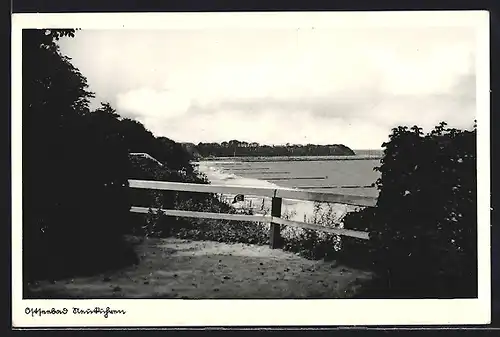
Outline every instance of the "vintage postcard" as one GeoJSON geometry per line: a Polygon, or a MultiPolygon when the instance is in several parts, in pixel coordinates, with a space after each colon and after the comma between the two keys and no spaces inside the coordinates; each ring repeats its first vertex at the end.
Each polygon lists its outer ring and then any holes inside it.
{"type": "Polygon", "coordinates": [[[13,14],[12,23],[12,323],[15,328],[86,327],[336,326],[488,324],[490,320],[489,18],[487,11],[435,11],[429,12],[140,13],[114,14],[13,14]]]}

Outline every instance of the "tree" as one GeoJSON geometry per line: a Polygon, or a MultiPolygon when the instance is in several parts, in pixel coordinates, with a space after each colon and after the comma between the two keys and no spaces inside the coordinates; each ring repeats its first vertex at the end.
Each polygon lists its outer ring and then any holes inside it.
{"type": "Polygon", "coordinates": [[[377,207],[350,214],[345,220],[345,228],[370,230],[370,255],[381,273],[385,273],[393,295],[400,297],[477,297],[477,196],[476,163],[476,131],[449,129],[444,121],[428,134],[424,135],[419,127],[398,127],[393,129],[388,142],[383,144],[385,148],[381,164],[377,169],[382,174],[377,182],[379,193],[377,207]]]}
{"type": "Polygon", "coordinates": [[[93,94],[87,90],[88,86],[85,79],[78,70],[71,65],[68,58],[61,55],[55,41],[63,36],[73,36],[74,30],[61,31],[45,30],[23,30],[23,182],[23,194],[25,247],[28,263],[36,254],[37,241],[49,228],[49,224],[57,223],[56,217],[64,217],[64,210],[68,199],[62,200],[60,196],[64,195],[69,189],[72,172],[67,170],[67,163],[75,160],[74,148],[77,144],[75,126],[83,115],[88,112],[88,103],[93,94]]]}
{"type": "Polygon", "coordinates": [[[129,208],[125,190],[127,183],[127,152],[116,128],[118,120],[108,104],[92,114],[89,108],[89,101],[94,95],[88,88],[87,80],[71,63],[69,58],[61,54],[56,41],[62,37],[73,37],[76,30],[23,30],[23,247],[24,275],[27,279],[43,277],[56,277],[66,273],[95,269],[123,259],[125,253],[119,225],[129,208]]]}

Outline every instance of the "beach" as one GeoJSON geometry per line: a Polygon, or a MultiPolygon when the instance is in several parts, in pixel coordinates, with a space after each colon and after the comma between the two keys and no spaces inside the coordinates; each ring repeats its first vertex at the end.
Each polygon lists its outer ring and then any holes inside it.
{"type": "MultiPolygon", "coordinates": [[[[206,175],[211,184],[237,186],[297,189],[327,193],[368,196],[378,197],[378,190],[372,185],[378,177],[378,173],[372,169],[380,163],[378,159],[369,158],[354,160],[309,158],[309,160],[276,161],[272,159],[256,161],[252,159],[238,157],[214,160],[204,160],[194,163],[199,172],[206,175]]],[[[297,221],[313,222],[315,202],[296,200],[284,199],[282,206],[282,217],[297,221]]],[[[252,196],[244,196],[244,200],[232,204],[238,209],[252,209],[254,213],[270,213],[271,198],[252,196]]],[[[342,204],[317,204],[315,208],[319,208],[326,212],[331,207],[330,215],[339,223],[348,212],[355,211],[359,207],[342,204]]],[[[223,200],[232,203],[235,196],[234,194],[221,195],[223,200]]]]}

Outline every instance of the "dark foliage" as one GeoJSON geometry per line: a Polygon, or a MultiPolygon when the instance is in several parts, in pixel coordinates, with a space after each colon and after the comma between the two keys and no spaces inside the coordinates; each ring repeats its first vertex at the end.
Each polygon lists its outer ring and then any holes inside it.
{"type": "Polygon", "coordinates": [[[317,260],[321,259],[330,260],[337,258],[338,253],[335,249],[335,239],[336,235],[327,233],[322,233],[316,230],[304,229],[299,235],[291,237],[283,237],[283,249],[300,255],[308,259],[317,260]]]}
{"type": "Polygon", "coordinates": [[[146,152],[159,161],[165,166],[173,170],[182,170],[186,174],[193,174],[193,168],[190,163],[191,157],[181,144],[175,142],[165,137],[156,137],[140,122],[126,118],[125,118],[120,121],[120,131],[125,138],[127,148],[130,153],[141,152],[146,152]]]}
{"type": "MultiPolygon", "coordinates": [[[[370,269],[376,269],[375,259],[376,253],[376,246],[373,240],[363,240],[356,238],[343,236],[342,239],[342,248],[338,253],[339,260],[348,265],[355,267],[370,269]]],[[[344,219],[344,227],[349,229],[369,232],[372,224],[375,222],[376,208],[367,208],[360,211],[348,213],[344,219]]]]}
{"type": "Polygon", "coordinates": [[[228,243],[240,243],[262,245],[268,244],[269,240],[268,230],[264,230],[265,224],[252,223],[239,221],[219,220],[204,219],[202,220],[193,219],[188,221],[179,221],[174,223],[168,236],[174,236],[179,238],[195,240],[207,240],[228,243]]]}
{"type": "Polygon", "coordinates": [[[242,157],[261,156],[265,157],[272,156],[320,156],[343,155],[355,155],[354,151],[343,145],[315,145],[311,144],[305,145],[276,145],[272,146],[255,143],[249,143],[236,140],[232,140],[228,142],[216,143],[199,143],[196,148],[198,154],[202,157],[208,157],[212,156],[217,157],[238,156],[242,157]]]}
{"type": "Polygon", "coordinates": [[[150,229],[152,221],[141,222],[129,212],[131,205],[148,207],[177,208],[182,205],[190,209],[200,209],[212,206],[213,195],[185,192],[136,190],[128,188],[128,179],[158,180],[208,184],[207,179],[195,171],[190,162],[192,156],[179,144],[165,137],[156,137],[139,122],[119,116],[109,103],[102,103],[99,109],[90,112],[89,101],[94,95],[88,89],[86,78],[71,64],[70,59],[61,54],[55,41],[62,37],[74,37],[75,30],[25,30],[23,37],[23,203],[24,210],[23,231],[24,272],[27,279],[54,278],[82,273],[91,273],[136,261],[135,255],[123,239],[123,234],[138,233],[149,235],[166,229],[150,229]],[[134,152],[148,154],[159,162],[129,155],[134,152]]]}
{"type": "Polygon", "coordinates": [[[402,127],[394,129],[389,142],[384,144],[385,149],[382,164],[378,169],[382,174],[377,184],[380,193],[376,208],[363,210],[345,217],[346,228],[370,230],[370,241],[367,245],[346,243],[346,254],[358,252],[371,256],[375,266],[383,276],[392,295],[398,297],[477,297],[477,239],[476,130],[466,131],[445,128],[447,123],[442,123],[425,136],[419,127],[410,128],[402,127]]]}
{"type": "Polygon", "coordinates": [[[24,275],[26,279],[58,276],[108,267],[120,261],[126,262],[127,248],[121,241],[121,225],[130,209],[126,197],[128,156],[122,137],[113,131],[116,118],[105,111],[89,112],[89,99],[94,96],[88,89],[85,77],[70,63],[70,59],[60,54],[56,41],[63,36],[73,37],[74,30],[23,30],[23,244],[23,259],[24,275]]]}

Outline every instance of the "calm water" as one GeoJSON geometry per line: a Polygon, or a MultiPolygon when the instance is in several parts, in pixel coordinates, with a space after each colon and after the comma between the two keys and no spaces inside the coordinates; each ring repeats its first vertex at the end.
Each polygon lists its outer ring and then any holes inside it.
{"type": "MultiPolygon", "coordinates": [[[[381,164],[379,159],[366,159],[366,154],[355,151],[361,155],[347,160],[343,157],[315,158],[298,158],[291,158],[287,162],[281,158],[277,161],[271,158],[256,160],[252,158],[229,158],[213,160],[205,160],[198,163],[199,172],[205,173],[212,184],[260,187],[281,187],[305,189],[305,190],[339,194],[359,195],[377,197],[378,193],[377,189],[370,186],[379,178],[379,173],[373,169],[381,164]]],[[[311,217],[313,203],[307,202],[284,200],[284,212],[292,211],[297,214],[291,218],[298,221],[303,221],[304,217],[311,217]]],[[[270,201],[265,198],[247,197],[244,204],[245,207],[260,208],[264,209],[269,206],[270,201]]],[[[340,215],[354,208],[343,205],[335,205],[340,215]]],[[[227,195],[228,200],[232,199],[233,195],[227,195]]]]}

